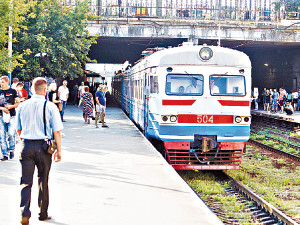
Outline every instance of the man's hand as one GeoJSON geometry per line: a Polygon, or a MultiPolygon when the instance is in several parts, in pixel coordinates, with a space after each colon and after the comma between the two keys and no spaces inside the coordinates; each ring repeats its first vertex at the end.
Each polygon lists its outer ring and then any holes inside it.
{"type": "Polygon", "coordinates": [[[54,154],[54,161],[56,162],[60,162],[61,160],[61,152],[60,151],[58,152],[57,150],[54,154]]]}

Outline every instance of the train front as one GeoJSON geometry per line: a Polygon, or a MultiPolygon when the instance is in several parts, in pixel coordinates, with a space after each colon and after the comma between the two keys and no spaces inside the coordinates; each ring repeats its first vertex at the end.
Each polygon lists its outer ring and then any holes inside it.
{"type": "Polygon", "coordinates": [[[245,143],[249,139],[250,129],[251,63],[248,57],[244,53],[234,50],[213,46],[187,46],[171,50],[160,59],[159,66],[154,69],[154,81],[157,74],[158,92],[149,96],[149,114],[147,132],[148,136],[163,141],[165,149],[165,156],[169,163],[177,170],[216,170],[239,169],[245,143]]]}

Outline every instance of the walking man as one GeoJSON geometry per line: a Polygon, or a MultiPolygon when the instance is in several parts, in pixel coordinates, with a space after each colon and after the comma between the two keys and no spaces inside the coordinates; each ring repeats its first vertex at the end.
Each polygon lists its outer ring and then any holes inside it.
{"type": "Polygon", "coordinates": [[[62,110],[60,111],[61,117],[62,122],[67,122],[63,119],[64,113],[64,112],[66,105],[69,95],[69,89],[67,87],[67,82],[65,79],[63,82],[63,85],[59,87],[58,92],[58,96],[62,103],[62,110]]]}
{"type": "Polygon", "coordinates": [[[0,91],[0,140],[2,153],[3,157],[0,161],[4,161],[8,160],[8,156],[11,160],[14,156],[15,144],[16,131],[15,133],[15,108],[17,108],[19,104],[19,99],[16,90],[9,87],[9,80],[8,76],[2,76],[0,79],[1,90],[0,91]]]}
{"type": "Polygon", "coordinates": [[[52,219],[48,215],[49,196],[48,187],[48,180],[52,159],[52,155],[47,153],[43,147],[44,140],[45,138],[52,139],[52,134],[57,146],[57,150],[54,154],[54,160],[57,162],[61,161],[61,131],[63,127],[58,109],[54,103],[47,101],[45,109],[45,124],[44,121],[44,112],[45,98],[47,90],[47,80],[41,77],[38,77],[33,80],[33,89],[35,92],[33,96],[28,100],[20,104],[17,110],[16,117],[16,124],[17,132],[22,142],[22,147],[20,155],[20,161],[22,169],[21,186],[21,201],[20,205],[22,214],[21,225],[28,225],[31,214],[30,208],[31,196],[31,190],[33,182],[33,177],[35,166],[37,166],[38,172],[38,184],[39,188],[38,205],[40,209],[39,220],[42,221],[52,219]],[[44,126],[46,124],[46,129],[44,126]]]}

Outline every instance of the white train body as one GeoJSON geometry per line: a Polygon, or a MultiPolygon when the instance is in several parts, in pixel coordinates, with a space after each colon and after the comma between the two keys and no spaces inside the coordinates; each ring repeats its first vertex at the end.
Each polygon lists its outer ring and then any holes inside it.
{"type": "Polygon", "coordinates": [[[183,45],[183,46],[161,50],[143,58],[135,65],[124,73],[115,77],[113,83],[113,92],[130,118],[143,130],[146,137],[164,142],[166,158],[175,169],[239,169],[243,150],[246,142],[249,138],[250,128],[251,66],[248,55],[235,50],[216,46],[199,46],[183,45]]]}

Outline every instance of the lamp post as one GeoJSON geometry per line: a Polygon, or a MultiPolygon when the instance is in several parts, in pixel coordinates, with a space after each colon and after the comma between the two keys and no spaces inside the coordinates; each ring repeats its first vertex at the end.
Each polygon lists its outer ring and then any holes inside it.
{"type": "Polygon", "coordinates": [[[8,51],[9,63],[8,72],[9,82],[9,86],[11,83],[12,77],[11,73],[12,68],[12,64],[11,60],[12,56],[12,35],[11,16],[13,8],[13,0],[10,0],[10,6],[9,17],[10,23],[8,27],[8,51]]]}
{"type": "MultiPolygon", "coordinates": [[[[42,67],[41,62],[42,60],[43,62],[43,60],[47,54],[48,53],[38,53],[33,57],[38,57],[40,60],[40,67],[42,67]]],[[[46,67],[44,68],[43,69],[43,74],[45,77],[45,71],[46,67]]]]}
{"type": "Polygon", "coordinates": [[[11,71],[12,69],[12,64],[11,60],[12,54],[12,28],[10,25],[8,28],[9,39],[8,40],[8,50],[9,62],[8,73],[9,81],[9,85],[11,85],[12,75],[11,71]]]}

